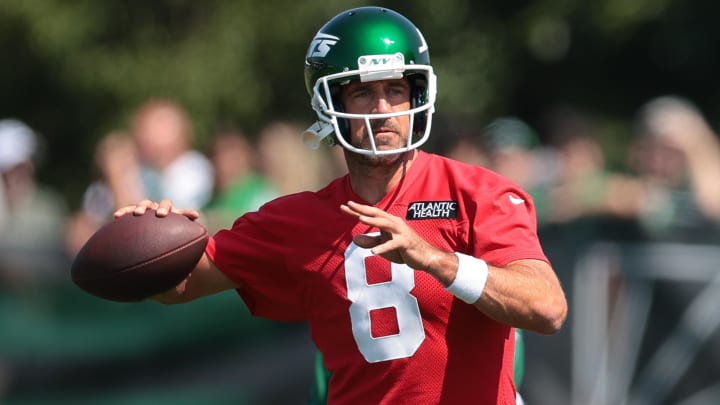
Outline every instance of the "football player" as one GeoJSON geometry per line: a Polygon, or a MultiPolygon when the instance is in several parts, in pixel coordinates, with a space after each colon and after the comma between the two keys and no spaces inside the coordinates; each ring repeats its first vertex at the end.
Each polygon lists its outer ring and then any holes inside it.
{"type": "MultiPolygon", "coordinates": [[[[316,192],[303,192],[281,197],[237,219],[230,229],[221,230],[211,237],[203,257],[188,278],[170,291],[154,298],[163,303],[177,303],[234,288],[254,315],[282,321],[306,321],[330,373],[329,404],[515,404],[516,394],[513,373],[516,328],[548,335],[558,331],[566,318],[567,306],[564,292],[538,241],[534,206],[530,196],[515,183],[487,169],[454,161],[419,149],[430,136],[437,84],[427,43],[419,29],[403,15],[385,8],[363,7],[342,12],[322,26],[310,43],[305,60],[305,80],[318,119],[303,136],[313,148],[330,142],[342,146],[349,172],[316,192]]],[[[171,210],[196,219],[198,212],[173,207],[171,201],[145,201],[118,210],[115,215],[142,214],[151,207],[161,217],[171,210]]]]}

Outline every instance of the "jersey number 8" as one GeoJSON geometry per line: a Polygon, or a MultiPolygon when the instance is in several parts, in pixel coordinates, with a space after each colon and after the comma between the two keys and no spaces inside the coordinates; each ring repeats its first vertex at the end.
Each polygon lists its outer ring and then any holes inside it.
{"type": "Polygon", "coordinates": [[[410,292],[415,287],[414,270],[407,265],[388,262],[391,267],[391,280],[370,285],[367,280],[367,258],[373,256],[369,249],[363,249],[352,242],[345,253],[345,272],[348,298],[351,302],[350,313],[353,335],[359,350],[367,361],[372,363],[409,357],[413,355],[425,338],[425,334],[417,300],[410,292]],[[394,308],[397,318],[398,334],[376,337],[372,336],[371,311],[384,308],[394,308]]]}

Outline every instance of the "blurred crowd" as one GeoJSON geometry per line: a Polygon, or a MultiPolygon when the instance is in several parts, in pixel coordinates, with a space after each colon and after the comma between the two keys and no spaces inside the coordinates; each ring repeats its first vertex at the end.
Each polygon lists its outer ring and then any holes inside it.
{"type": "Polygon", "coordinates": [[[695,105],[682,98],[669,96],[651,100],[639,109],[633,131],[626,136],[625,159],[621,165],[610,165],[599,127],[590,115],[568,106],[552,108],[542,123],[542,134],[517,117],[500,117],[477,133],[459,134],[442,152],[454,158],[485,166],[515,180],[531,193],[535,201],[541,231],[589,221],[594,223],[592,238],[633,238],[639,241],[718,242],[720,238],[720,139],[695,105]],[[616,224],[623,224],[622,230],[612,228],[616,224]]]}
{"type": "MultiPolygon", "coordinates": [[[[296,355],[308,361],[294,369],[283,363],[274,371],[278,379],[311,369],[312,352],[306,339],[295,352],[279,352],[272,339],[305,335],[303,330],[251,318],[234,295],[222,295],[172,309],[144,302],[145,310],[97,300],[77,290],[68,279],[71,260],[85,242],[121,206],[144,199],[171,199],[178,207],[198,209],[211,232],[230,225],[242,213],[254,210],[273,197],[304,190],[316,190],[346,171],[340,147],[310,151],[299,138],[304,126],[293,122],[272,122],[252,137],[236,126],[219,127],[204,148],[198,146],[189,112],[174,100],[156,99],[137,107],[126,128],[119,128],[100,137],[95,148],[92,183],[88,184],[79,207],[73,210],[54,189],[38,181],[36,170],[46,151],[42,135],[15,118],[0,121],[0,331],[0,402],[28,401],[65,396],[73,403],[81,403],[76,395],[125,396],[129,403],[152,397],[152,403],[183,403],[192,397],[190,384],[172,385],[173,376],[183,375],[183,380],[210,384],[212,393],[202,392],[204,400],[245,397],[250,404],[262,395],[281,395],[277,387],[261,394],[255,382],[240,387],[226,374],[241,373],[229,359],[238,359],[249,369],[265,362],[249,359],[248,347],[271,347],[283,360],[296,355]],[[217,353],[195,353],[196,342],[213,340],[217,353]],[[172,387],[175,397],[153,391],[158,387],[172,387]],[[179,350],[192,366],[175,358],[179,350]],[[203,366],[210,378],[198,375],[203,366]]],[[[437,125],[433,135],[435,152],[489,168],[509,177],[529,191],[536,203],[540,233],[559,263],[569,261],[578,246],[602,239],[651,242],[712,243],[720,242],[720,138],[695,104],[680,97],[668,96],[651,100],[639,108],[632,131],[626,135],[623,164],[610,165],[602,133],[591,115],[566,105],[551,109],[541,123],[532,127],[520,117],[500,117],[483,127],[451,132],[437,125]]],[[[309,389],[309,379],[303,379],[285,394],[309,389]]]]}

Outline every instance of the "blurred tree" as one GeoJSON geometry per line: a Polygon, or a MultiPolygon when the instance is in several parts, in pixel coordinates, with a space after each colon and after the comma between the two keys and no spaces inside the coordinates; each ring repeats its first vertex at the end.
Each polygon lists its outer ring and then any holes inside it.
{"type": "MultiPolygon", "coordinates": [[[[366,1],[277,0],[272,2],[213,0],[201,2],[186,0],[161,0],[150,2],[74,0],[5,0],[0,3],[0,51],[6,63],[0,64],[0,116],[18,116],[47,136],[52,151],[42,176],[61,189],[74,205],[88,179],[92,146],[100,135],[125,123],[128,111],[149,96],[175,97],[191,110],[201,144],[219,122],[239,123],[251,135],[271,119],[284,118],[310,121],[312,114],[303,84],[302,62],[309,39],[325,20],[345,8],[370,4],[366,1]]],[[[709,0],[682,1],[678,0],[606,0],[598,3],[575,0],[508,1],[424,0],[409,2],[387,0],[374,3],[393,8],[410,17],[424,32],[432,49],[433,63],[439,75],[438,120],[468,119],[481,123],[499,114],[521,115],[532,124],[538,122],[546,105],[556,102],[574,103],[607,118],[611,143],[624,141],[623,124],[642,102],[661,93],[677,92],[717,111],[719,86],[712,79],[719,56],[715,20],[720,4],[709,0]]]]}

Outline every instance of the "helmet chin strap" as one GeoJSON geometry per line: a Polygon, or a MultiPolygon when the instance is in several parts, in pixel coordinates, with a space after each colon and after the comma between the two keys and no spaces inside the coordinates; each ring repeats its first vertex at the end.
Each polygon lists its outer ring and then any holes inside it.
{"type": "Polygon", "coordinates": [[[304,144],[311,149],[315,150],[319,148],[321,143],[326,137],[334,132],[334,128],[333,125],[320,121],[317,121],[314,123],[302,133],[302,139],[304,144]]]}

